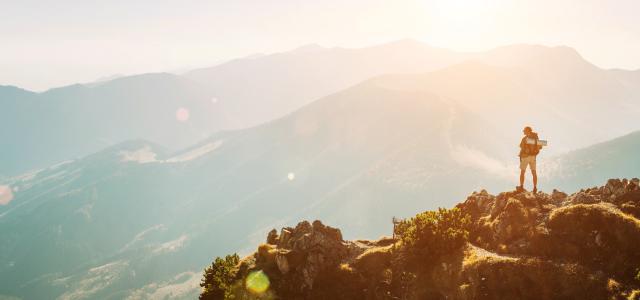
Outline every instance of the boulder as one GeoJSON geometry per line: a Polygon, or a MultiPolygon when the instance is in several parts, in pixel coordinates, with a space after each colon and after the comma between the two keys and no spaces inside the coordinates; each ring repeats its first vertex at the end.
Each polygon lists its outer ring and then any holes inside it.
{"type": "Polygon", "coordinates": [[[267,238],[267,244],[276,245],[278,244],[278,235],[276,230],[274,229],[273,229],[268,233],[267,238]]]}

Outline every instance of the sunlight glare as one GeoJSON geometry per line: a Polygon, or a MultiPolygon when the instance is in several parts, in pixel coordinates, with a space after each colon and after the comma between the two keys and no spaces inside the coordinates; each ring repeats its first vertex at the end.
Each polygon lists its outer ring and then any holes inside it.
{"type": "Polygon", "coordinates": [[[13,195],[11,187],[7,185],[0,185],[0,205],[6,205],[13,199],[13,195]]]}
{"type": "Polygon", "coordinates": [[[255,294],[261,294],[267,291],[269,287],[270,283],[268,276],[261,270],[257,271],[254,271],[249,274],[246,279],[245,283],[246,289],[255,294]]]}
{"type": "Polygon", "coordinates": [[[190,113],[189,110],[183,107],[181,107],[177,109],[175,115],[176,116],[176,120],[180,122],[184,122],[188,121],[190,117],[190,113]]]}

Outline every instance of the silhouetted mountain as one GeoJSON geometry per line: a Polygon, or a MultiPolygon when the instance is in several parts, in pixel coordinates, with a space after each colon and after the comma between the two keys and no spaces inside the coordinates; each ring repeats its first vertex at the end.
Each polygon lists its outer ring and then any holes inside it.
{"type": "MultiPolygon", "coordinates": [[[[546,67],[541,62],[515,67],[504,67],[494,66],[479,62],[467,62],[451,66],[441,70],[420,75],[387,75],[372,79],[377,84],[386,88],[409,91],[426,91],[454,101],[479,115],[498,128],[502,128],[509,141],[517,140],[523,125],[532,125],[536,130],[540,130],[543,138],[548,138],[552,146],[545,150],[556,154],[586,146],[634,131],[638,129],[637,117],[640,113],[640,105],[636,100],[638,96],[637,89],[624,84],[609,72],[585,64],[577,55],[573,66],[553,65],[546,67]]],[[[568,55],[564,52],[575,53],[567,50],[559,51],[552,50],[551,53],[559,52],[561,58],[568,55]]],[[[552,60],[544,56],[541,61],[552,60]]]]}
{"type": "Polygon", "coordinates": [[[550,159],[541,167],[544,177],[549,179],[544,183],[553,186],[560,186],[573,189],[584,187],[594,186],[606,179],[613,177],[616,173],[623,177],[634,177],[639,175],[640,171],[640,137],[640,130],[630,134],[605,142],[581,149],[570,152],[550,159]]]}
{"type": "Polygon", "coordinates": [[[185,78],[168,74],[148,74],[117,79],[94,86],[76,85],[53,89],[43,93],[7,93],[4,89],[0,90],[0,99],[2,106],[0,113],[0,139],[6,142],[0,148],[0,175],[9,175],[52,164],[63,160],[77,158],[129,139],[144,138],[167,146],[175,150],[185,147],[207,136],[225,120],[223,114],[211,100],[211,92],[206,88],[185,78]],[[182,107],[186,108],[190,111],[189,122],[179,122],[176,118],[176,111],[182,107]]]}
{"type": "Polygon", "coordinates": [[[31,101],[25,101],[24,96],[0,88],[0,101],[5,104],[0,114],[0,127],[13,129],[0,132],[0,140],[11,141],[10,146],[0,150],[0,176],[7,176],[89,154],[102,148],[130,139],[147,139],[176,150],[187,146],[218,130],[245,128],[280,117],[314,100],[353,85],[372,76],[392,72],[423,72],[433,70],[461,60],[461,56],[448,50],[433,48],[413,41],[400,41],[394,43],[359,49],[323,48],[316,45],[302,47],[289,52],[241,58],[211,68],[195,70],[180,76],[165,74],[149,74],[116,78],[112,80],[53,89],[44,93],[27,95],[31,101]],[[175,113],[181,106],[190,110],[192,119],[186,125],[175,122],[175,113]]]}
{"type": "Polygon", "coordinates": [[[7,96],[5,97],[0,98],[4,102],[0,102],[3,105],[7,105],[10,103],[9,100],[11,98],[16,98],[20,99],[32,97],[36,95],[37,94],[32,92],[13,86],[4,86],[0,85],[0,92],[1,94],[7,96]]]}
{"type": "Polygon", "coordinates": [[[265,121],[277,118],[319,98],[356,84],[370,77],[387,73],[414,73],[435,70],[463,60],[466,56],[449,50],[431,47],[412,40],[403,40],[376,46],[357,49],[335,48],[326,48],[316,45],[308,45],[286,52],[262,56],[252,59],[238,59],[210,68],[199,69],[188,72],[185,76],[209,86],[215,91],[218,98],[233,118],[234,124],[230,124],[232,128],[244,127],[259,124],[265,121]]]}
{"type": "Polygon", "coordinates": [[[568,195],[554,190],[553,194],[505,192],[495,196],[483,191],[475,192],[453,209],[423,212],[394,226],[396,237],[376,240],[343,240],[340,230],[324,225],[319,221],[298,223],[296,227],[287,227],[269,232],[265,243],[260,245],[256,252],[240,260],[237,256],[228,256],[223,260],[215,260],[204,274],[200,299],[272,299],[276,298],[291,299],[637,299],[640,295],[640,254],[636,247],[640,240],[640,179],[629,180],[610,179],[605,185],[568,195]]]}
{"type": "Polygon", "coordinates": [[[509,129],[509,133],[490,133],[514,138],[519,130],[510,130],[528,124],[541,127],[542,133],[547,133],[553,145],[549,150],[561,152],[609,139],[638,129],[635,120],[640,108],[636,100],[640,92],[638,72],[599,69],[583,59],[575,50],[567,47],[550,47],[530,45],[514,45],[476,53],[460,53],[433,47],[411,40],[400,41],[361,49],[327,48],[313,45],[286,52],[238,59],[209,68],[195,70],[180,76],[164,74],[150,74],[118,78],[110,81],[60,88],[38,94],[6,88],[0,89],[0,102],[5,103],[0,114],[0,128],[10,128],[0,132],[0,140],[9,141],[9,146],[0,149],[0,176],[8,176],[68,159],[76,158],[129,139],[147,139],[174,150],[181,149],[221,129],[238,129],[260,124],[284,115],[314,100],[356,84],[371,77],[386,74],[424,73],[447,68],[427,75],[420,81],[413,74],[407,78],[414,86],[402,84],[404,91],[425,91],[457,102],[502,128],[509,129]],[[192,119],[184,123],[176,122],[175,113],[182,107],[188,109],[192,119]],[[543,127],[557,121],[561,124],[549,129],[543,127]],[[470,63],[459,64],[464,61],[477,61],[487,66],[470,63]]]}

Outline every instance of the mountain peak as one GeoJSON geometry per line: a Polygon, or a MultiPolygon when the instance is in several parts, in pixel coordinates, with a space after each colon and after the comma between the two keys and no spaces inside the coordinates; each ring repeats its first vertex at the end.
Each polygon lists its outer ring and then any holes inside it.
{"type": "Polygon", "coordinates": [[[546,65],[560,65],[573,68],[594,67],[591,63],[585,60],[574,48],[567,46],[553,46],[524,44],[515,44],[496,48],[479,55],[485,60],[491,63],[496,63],[500,65],[514,66],[529,65],[537,66],[542,63],[546,65]]]}
{"type": "Polygon", "coordinates": [[[394,238],[385,237],[375,241],[344,241],[340,231],[316,220],[312,223],[303,221],[294,226],[270,231],[265,244],[260,245],[255,253],[241,260],[237,256],[227,256],[226,260],[218,260],[205,271],[204,289],[200,299],[217,299],[216,292],[240,296],[256,292],[248,278],[260,276],[266,284],[258,293],[289,299],[516,299],[557,299],[627,299],[640,285],[636,280],[640,258],[636,247],[640,241],[640,179],[629,180],[611,179],[603,186],[591,188],[569,195],[555,190],[551,193],[509,192],[492,195],[485,191],[475,192],[454,208],[423,212],[410,219],[394,220],[394,238]]]}
{"type": "Polygon", "coordinates": [[[558,57],[563,59],[579,61],[585,63],[590,64],[592,64],[587,61],[584,58],[576,49],[569,46],[562,45],[560,46],[556,46],[551,48],[551,53],[552,53],[558,57]]]}
{"type": "Polygon", "coordinates": [[[33,95],[37,94],[33,92],[16,86],[10,85],[0,85],[0,93],[2,96],[13,97],[24,96],[29,95],[33,95]]]}
{"type": "Polygon", "coordinates": [[[126,77],[126,75],[120,74],[111,74],[113,75],[104,76],[97,79],[93,81],[86,83],[84,83],[85,86],[92,87],[101,85],[101,84],[115,80],[119,78],[126,77]]]}

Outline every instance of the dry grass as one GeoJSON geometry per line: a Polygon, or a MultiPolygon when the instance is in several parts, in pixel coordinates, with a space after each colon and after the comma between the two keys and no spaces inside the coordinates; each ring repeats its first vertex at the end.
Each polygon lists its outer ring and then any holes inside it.
{"type": "Polygon", "coordinates": [[[357,257],[353,263],[353,267],[354,267],[362,272],[369,273],[374,274],[372,273],[380,272],[385,269],[389,267],[391,263],[392,253],[392,247],[390,244],[389,246],[379,247],[373,247],[368,249],[357,257]]]}

